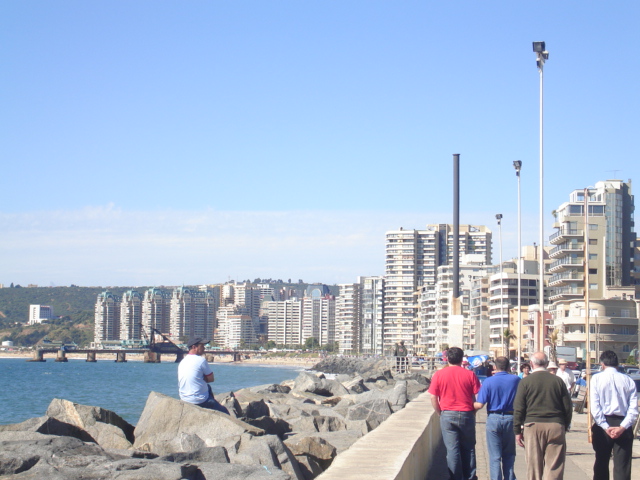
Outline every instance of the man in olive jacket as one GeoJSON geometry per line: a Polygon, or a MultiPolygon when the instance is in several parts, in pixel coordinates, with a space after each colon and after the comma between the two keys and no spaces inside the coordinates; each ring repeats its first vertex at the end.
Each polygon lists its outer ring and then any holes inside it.
{"type": "Polygon", "coordinates": [[[514,402],[514,429],[517,444],[525,449],[525,457],[527,464],[527,480],[554,480],[563,478],[566,449],[565,433],[569,430],[572,416],[572,402],[565,384],[561,378],[548,372],[546,368],[549,362],[547,356],[542,352],[535,352],[531,359],[531,373],[519,383],[514,402]]]}

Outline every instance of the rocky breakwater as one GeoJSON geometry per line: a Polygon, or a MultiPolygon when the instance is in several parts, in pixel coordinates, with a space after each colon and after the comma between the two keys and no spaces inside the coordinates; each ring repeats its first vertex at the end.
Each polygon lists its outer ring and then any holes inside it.
{"type": "Polygon", "coordinates": [[[263,385],[216,396],[229,409],[230,415],[204,409],[155,392],[150,393],[138,424],[134,427],[114,413],[99,407],[86,406],[59,399],[52,401],[45,415],[17,424],[0,426],[0,475],[18,479],[132,479],[176,480],[181,479],[234,479],[310,480],[330,466],[334,458],[428,387],[428,379],[417,374],[392,377],[389,370],[372,368],[348,375],[342,374],[331,380],[319,373],[302,372],[296,379],[279,384],[263,385]]]}

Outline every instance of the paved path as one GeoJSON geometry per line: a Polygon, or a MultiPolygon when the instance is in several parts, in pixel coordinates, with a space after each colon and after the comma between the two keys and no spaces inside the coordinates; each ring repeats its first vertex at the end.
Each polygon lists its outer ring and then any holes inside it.
{"type": "MultiPolygon", "coordinates": [[[[593,465],[595,458],[592,446],[587,439],[586,414],[580,414],[574,413],[574,417],[572,429],[567,436],[567,453],[564,476],[564,480],[589,480],[593,478],[593,465]]],[[[476,453],[477,461],[477,472],[478,480],[490,480],[485,431],[486,419],[486,409],[477,413],[477,425],[476,429],[477,437],[476,453]]],[[[446,463],[446,452],[442,444],[436,455],[437,460],[428,475],[427,480],[445,480],[449,477],[446,463]]],[[[516,477],[521,480],[526,480],[526,465],[524,455],[524,449],[518,447],[515,468],[516,477]]],[[[633,446],[632,477],[640,479],[640,440],[636,439],[633,446]]]]}

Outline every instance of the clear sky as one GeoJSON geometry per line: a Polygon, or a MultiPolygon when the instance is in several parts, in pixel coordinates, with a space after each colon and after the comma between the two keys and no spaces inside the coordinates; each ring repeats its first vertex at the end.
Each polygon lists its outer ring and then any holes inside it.
{"type": "Polygon", "coordinates": [[[461,223],[486,224],[494,231],[494,261],[498,259],[497,213],[503,213],[503,258],[517,255],[517,183],[512,161],[522,160],[523,245],[539,241],[539,78],[531,41],[545,41],[550,54],[544,73],[545,125],[545,238],[552,232],[552,210],[568,199],[569,192],[605,179],[638,179],[640,38],[638,2],[537,1],[299,1],[24,0],[0,2],[0,148],[2,167],[0,197],[0,283],[54,285],[167,285],[209,283],[267,277],[329,283],[352,283],[358,275],[384,275],[384,235],[387,230],[422,228],[428,223],[452,223],[452,153],[461,154],[461,223]]]}

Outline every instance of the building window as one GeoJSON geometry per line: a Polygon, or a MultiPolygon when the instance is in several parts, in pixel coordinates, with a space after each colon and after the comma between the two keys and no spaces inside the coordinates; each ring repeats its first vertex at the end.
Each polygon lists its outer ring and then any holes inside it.
{"type": "Polygon", "coordinates": [[[630,351],[630,346],[627,344],[626,344],[622,346],[622,351],[626,353],[629,353],[630,351]]]}
{"type": "MultiPolygon", "coordinates": [[[[595,326],[596,325],[589,325],[589,328],[590,334],[594,334],[596,333],[595,326]]],[[[584,331],[584,328],[583,329],[584,331]]]]}
{"type": "Polygon", "coordinates": [[[620,317],[625,318],[631,318],[630,311],[630,309],[621,309],[620,316],[620,317]]]}
{"type": "Polygon", "coordinates": [[[598,284],[596,283],[593,283],[589,284],[589,289],[592,290],[596,290],[598,288],[598,284]]]}
{"type": "Polygon", "coordinates": [[[598,225],[596,224],[589,224],[589,230],[598,230],[598,225]]]}
{"type": "Polygon", "coordinates": [[[596,245],[598,244],[598,240],[596,239],[589,239],[589,245],[596,245]]]}
{"type": "Polygon", "coordinates": [[[589,260],[597,260],[598,256],[597,254],[589,254],[589,260]]]}
{"type": "Polygon", "coordinates": [[[630,330],[629,327],[622,327],[622,331],[621,333],[625,335],[629,335],[630,334],[630,330]]]}

